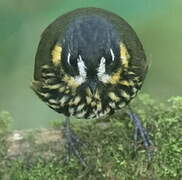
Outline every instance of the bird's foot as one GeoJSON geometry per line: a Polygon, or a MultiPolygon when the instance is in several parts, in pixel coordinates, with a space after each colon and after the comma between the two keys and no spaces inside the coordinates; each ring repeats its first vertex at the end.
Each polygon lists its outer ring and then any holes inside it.
{"type": "Polygon", "coordinates": [[[64,160],[66,164],[69,161],[72,154],[77,158],[84,167],[88,167],[88,166],[85,160],[83,155],[81,153],[80,149],[83,145],[85,148],[85,145],[80,139],[74,132],[71,128],[67,127],[66,126],[64,130],[65,142],[65,148],[66,152],[64,160]]]}
{"type": "Polygon", "coordinates": [[[141,143],[141,139],[147,152],[148,161],[149,160],[151,160],[153,155],[153,151],[152,151],[151,147],[153,144],[149,137],[149,136],[146,130],[143,126],[138,116],[132,112],[131,108],[129,108],[129,112],[128,113],[130,117],[133,121],[135,126],[134,134],[135,150],[136,152],[138,144],[141,143]]]}

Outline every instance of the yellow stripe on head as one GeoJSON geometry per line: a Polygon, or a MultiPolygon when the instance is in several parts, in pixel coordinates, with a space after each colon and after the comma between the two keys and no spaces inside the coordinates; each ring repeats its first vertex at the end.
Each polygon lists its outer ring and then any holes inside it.
{"type": "Polygon", "coordinates": [[[57,44],[56,44],[53,49],[51,53],[52,57],[52,59],[51,59],[54,65],[56,65],[60,64],[61,59],[62,47],[57,44]]]}
{"type": "MultiPolygon", "coordinates": [[[[124,43],[121,42],[120,45],[120,55],[121,63],[124,68],[128,68],[129,60],[130,57],[126,47],[124,44],[124,43]]],[[[112,75],[109,79],[108,82],[112,84],[115,84],[120,83],[121,73],[122,75],[123,70],[120,68],[118,71],[113,74],[112,75]]]]}
{"type": "Polygon", "coordinates": [[[126,68],[128,68],[128,64],[129,62],[128,61],[130,57],[126,47],[124,44],[125,43],[120,43],[120,56],[122,65],[126,68]]]}

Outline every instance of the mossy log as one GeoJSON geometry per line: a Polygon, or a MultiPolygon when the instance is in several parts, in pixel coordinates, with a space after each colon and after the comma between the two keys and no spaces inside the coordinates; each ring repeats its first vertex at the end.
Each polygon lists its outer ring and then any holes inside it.
{"type": "Polygon", "coordinates": [[[93,180],[148,180],[178,180],[182,179],[182,120],[182,97],[173,97],[166,103],[158,103],[146,95],[140,95],[132,104],[134,111],[140,116],[154,143],[154,153],[153,160],[147,161],[146,151],[140,142],[135,153],[133,139],[133,125],[126,113],[120,112],[110,117],[101,119],[96,121],[72,120],[72,127],[82,140],[88,144],[80,149],[89,165],[89,168],[83,168],[75,157],[71,158],[70,162],[66,164],[63,163],[64,147],[64,140],[62,124],[58,123],[52,128],[35,129],[29,130],[24,130],[9,132],[7,124],[10,118],[7,112],[0,113],[0,180],[76,180],[84,179],[93,180]]]}
{"type": "Polygon", "coordinates": [[[32,154],[32,156],[38,156],[44,158],[50,158],[55,155],[55,151],[57,153],[63,153],[63,146],[64,142],[63,133],[62,129],[55,129],[51,128],[47,129],[45,128],[41,128],[43,129],[39,129],[35,130],[36,129],[28,130],[24,130],[14,131],[9,134],[5,137],[5,143],[7,148],[6,155],[6,159],[17,159],[20,157],[26,156],[32,154]]]}

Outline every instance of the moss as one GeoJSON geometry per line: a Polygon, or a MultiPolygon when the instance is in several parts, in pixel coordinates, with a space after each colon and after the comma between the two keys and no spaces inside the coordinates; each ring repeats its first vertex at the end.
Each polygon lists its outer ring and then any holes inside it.
{"type": "Polygon", "coordinates": [[[63,126],[63,121],[58,120],[54,120],[50,122],[50,125],[52,128],[59,129],[63,126]]]}
{"type": "Polygon", "coordinates": [[[4,136],[9,130],[10,124],[12,120],[12,118],[9,112],[7,111],[1,111],[0,114],[0,137],[4,136]]]}
{"type": "Polygon", "coordinates": [[[150,133],[151,138],[154,143],[154,156],[152,161],[147,161],[146,153],[142,145],[139,145],[136,154],[133,147],[133,126],[127,115],[124,113],[118,113],[108,118],[97,121],[74,121],[73,126],[75,130],[82,140],[88,142],[88,146],[82,148],[82,151],[90,167],[87,169],[82,167],[76,159],[72,158],[69,163],[65,165],[62,160],[62,157],[59,153],[51,159],[47,160],[41,158],[31,159],[31,161],[23,160],[15,160],[8,163],[10,165],[3,167],[3,173],[2,178],[13,180],[83,180],[87,179],[90,180],[142,180],[154,180],[182,179],[182,130],[182,125],[181,121],[182,117],[182,97],[173,97],[164,104],[156,102],[147,95],[139,95],[137,99],[132,104],[133,109],[138,113],[147,129],[150,133]]]}
{"type": "Polygon", "coordinates": [[[0,114],[0,177],[2,176],[2,173],[4,173],[4,169],[2,168],[1,167],[5,166],[4,165],[4,161],[1,160],[4,158],[4,157],[6,153],[7,149],[5,142],[5,137],[8,133],[9,131],[10,123],[12,120],[12,118],[9,112],[5,111],[1,111],[0,114]]]}

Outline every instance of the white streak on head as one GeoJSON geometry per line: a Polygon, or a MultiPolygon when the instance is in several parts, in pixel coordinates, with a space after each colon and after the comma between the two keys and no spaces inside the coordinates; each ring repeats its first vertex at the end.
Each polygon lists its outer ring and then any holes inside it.
{"type": "Polygon", "coordinates": [[[69,65],[71,65],[70,62],[70,55],[71,57],[70,51],[68,54],[67,61],[69,65]]]}
{"type": "Polygon", "coordinates": [[[108,81],[109,77],[108,73],[107,75],[106,72],[106,66],[105,62],[106,64],[106,60],[103,56],[100,61],[100,64],[98,68],[97,69],[97,75],[99,80],[105,83],[108,81]]]}
{"type": "Polygon", "coordinates": [[[110,49],[110,52],[112,57],[112,61],[114,61],[115,57],[115,56],[112,49],[110,49]]]}
{"type": "Polygon", "coordinates": [[[98,77],[102,76],[105,72],[105,64],[106,66],[105,62],[106,60],[103,56],[100,61],[100,62],[99,66],[97,70],[98,74],[97,72],[98,77]]]}
{"type": "Polygon", "coordinates": [[[75,77],[75,79],[79,84],[83,84],[81,83],[85,82],[87,74],[86,70],[87,68],[84,63],[84,61],[83,61],[81,56],[79,54],[79,58],[77,59],[77,63],[78,67],[79,75],[75,77]]]}
{"type": "Polygon", "coordinates": [[[81,76],[86,76],[86,68],[87,68],[84,63],[84,61],[83,61],[81,56],[79,54],[79,58],[77,60],[78,67],[79,73],[81,76]]]}

